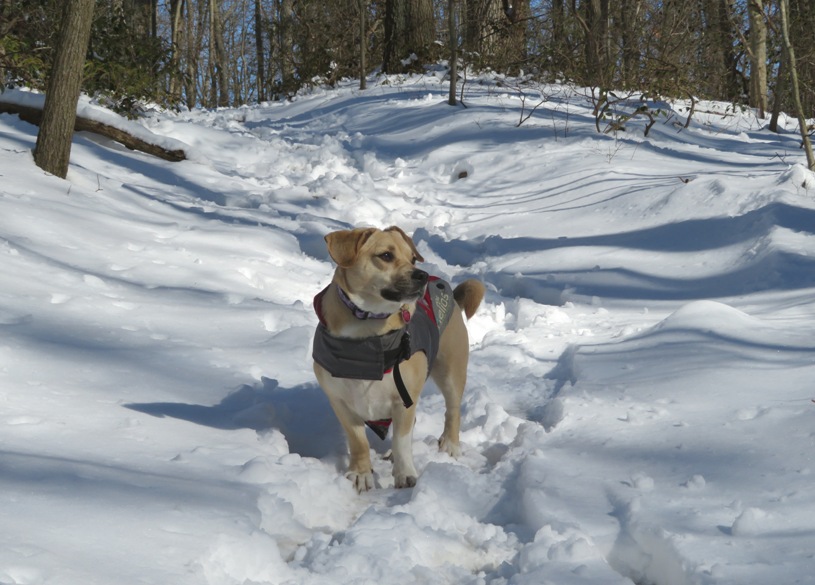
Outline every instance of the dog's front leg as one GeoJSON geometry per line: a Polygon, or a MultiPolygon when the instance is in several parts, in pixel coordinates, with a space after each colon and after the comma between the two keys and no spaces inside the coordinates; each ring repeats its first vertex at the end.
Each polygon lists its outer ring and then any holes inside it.
{"type": "Polygon", "coordinates": [[[413,429],[415,421],[415,405],[407,409],[400,403],[394,405],[392,449],[394,483],[396,488],[415,487],[418,474],[414,465],[412,449],[413,429]]]}
{"type": "Polygon", "coordinates": [[[343,401],[329,394],[329,400],[336,415],[346,435],[350,457],[348,469],[346,476],[354,485],[358,492],[367,491],[374,488],[374,480],[370,452],[370,447],[363,422],[343,401]]]}
{"type": "Polygon", "coordinates": [[[364,424],[356,424],[349,427],[345,427],[345,431],[347,436],[350,455],[349,467],[346,476],[354,485],[358,492],[367,491],[374,488],[374,480],[370,455],[370,447],[366,436],[364,424]]]}
{"type": "Polygon", "coordinates": [[[414,404],[407,409],[402,402],[401,398],[394,397],[392,409],[393,427],[392,449],[393,459],[393,474],[396,488],[415,487],[418,474],[415,467],[413,457],[413,433],[416,411],[416,407],[426,379],[427,369],[427,360],[424,352],[417,352],[408,360],[399,365],[401,375],[407,390],[414,404]]]}

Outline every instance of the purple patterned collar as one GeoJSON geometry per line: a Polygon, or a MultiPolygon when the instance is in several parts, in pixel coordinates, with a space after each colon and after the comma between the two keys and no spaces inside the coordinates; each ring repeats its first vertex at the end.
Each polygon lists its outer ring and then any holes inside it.
{"type": "Polygon", "coordinates": [[[373,313],[362,309],[355,305],[344,291],[339,286],[335,286],[339,297],[343,303],[353,314],[356,318],[361,320],[376,319],[386,319],[390,317],[390,313],[373,313]]]}

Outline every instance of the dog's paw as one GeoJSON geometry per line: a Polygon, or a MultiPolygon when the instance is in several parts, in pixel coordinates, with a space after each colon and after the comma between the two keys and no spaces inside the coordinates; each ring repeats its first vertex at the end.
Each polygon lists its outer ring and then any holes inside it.
{"type": "Polygon", "coordinates": [[[459,443],[450,441],[447,437],[443,436],[439,439],[439,451],[446,453],[455,459],[459,458],[461,454],[461,448],[459,443]]]}
{"type": "Polygon", "coordinates": [[[417,477],[413,475],[401,475],[401,474],[394,477],[395,487],[399,489],[404,488],[410,488],[415,487],[417,481],[417,477]]]}
{"type": "Polygon", "coordinates": [[[345,477],[351,481],[358,493],[366,492],[374,488],[374,479],[372,471],[363,472],[349,471],[345,477]]]}

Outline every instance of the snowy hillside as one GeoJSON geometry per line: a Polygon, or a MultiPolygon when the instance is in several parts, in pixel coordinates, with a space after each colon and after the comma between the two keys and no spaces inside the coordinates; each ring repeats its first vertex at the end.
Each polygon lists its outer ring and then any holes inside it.
{"type": "MultiPolygon", "coordinates": [[[[44,174],[31,161],[37,128],[6,114],[0,121],[0,584],[118,585],[347,584],[576,585],[815,584],[815,178],[804,166],[793,120],[779,136],[749,114],[718,104],[703,104],[687,130],[681,103],[661,117],[645,139],[639,118],[617,135],[598,135],[588,99],[574,87],[544,87],[547,100],[518,128],[522,103],[518,94],[488,79],[466,85],[465,108],[445,105],[447,87],[432,75],[381,82],[363,93],[352,85],[283,102],[236,109],[151,114],[138,122],[118,122],[189,153],[187,162],[166,163],[89,134],[76,135],[67,182],[44,174]],[[455,462],[435,449],[443,421],[443,399],[431,383],[419,403],[414,450],[420,475],[416,488],[394,490],[388,462],[375,457],[379,489],[358,496],[344,477],[345,438],[311,372],[312,298],[332,277],[323,236],[336,228],[396,225],[413,234],[429,270],[451,281],[480,277],[489,288],[485,303],[468,325],[471,337],[470,379],[463,409],[462,458],[455,462]]],[[[373,438],[378,454],[389,446],[373,438]]],[[[99,109],[84,101],[86,116],[99,109]]]]}

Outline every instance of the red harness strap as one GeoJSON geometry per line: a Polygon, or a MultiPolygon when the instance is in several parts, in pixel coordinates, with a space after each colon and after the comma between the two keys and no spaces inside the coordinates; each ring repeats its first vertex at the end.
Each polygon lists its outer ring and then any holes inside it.
{"type": "Polygon", "coordinates": [[[322,305],[324,296],[327,292],[330,285],[329,285],[323,289],[323,290],[316,294],[313,300],[313,304],[314,310],[317,316],[320,323],[325,326],[326,324],[323,313],[322,305]]]}
{"type": "Polygon", "coordinates": [[[392,422],[392,419],[380,419],[382,420],[369,421],[365,421],[365,423],[380,439],[384,440],[388,433],[389,428],[392,422]]]}

